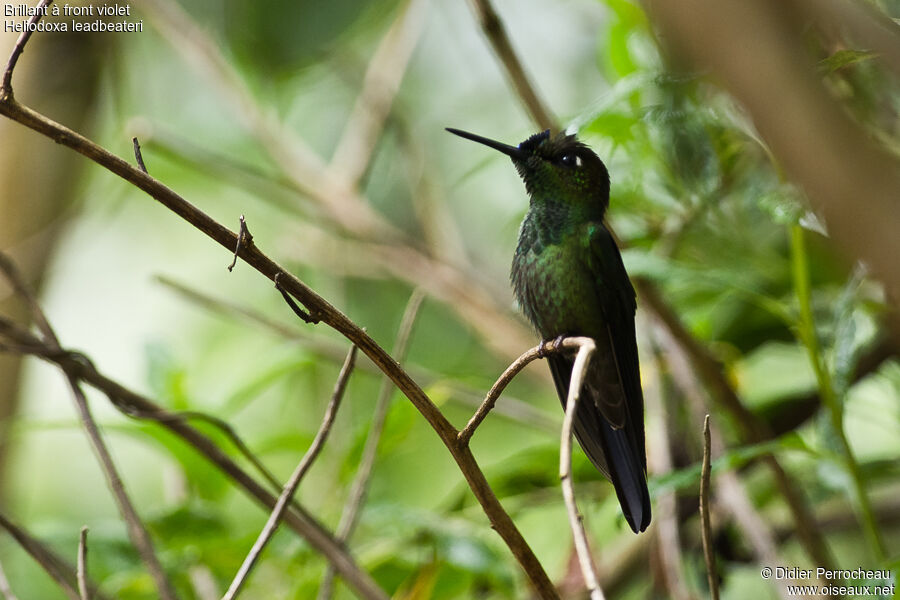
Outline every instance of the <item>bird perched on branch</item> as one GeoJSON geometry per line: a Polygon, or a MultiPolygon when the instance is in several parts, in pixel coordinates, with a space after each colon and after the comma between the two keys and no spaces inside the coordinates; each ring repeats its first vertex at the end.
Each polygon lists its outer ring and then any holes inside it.
{"type": "MultiPolygon", "coordinates": [[[[533,135],[516,147],[449,127],[449,132],[492,148],[509,156],[523,181],[530,199],[529,209],[522,224],[510,276],[522,311],[546,341],[563,336],[585,336],[594,339],[597,349],[586,376],[574,422],[575,436],[594,465],[612,482],[627,522],[636,533],[645,530],[651,521],[651,509],[647,485],[642,393],[635,330],[636,297],[615,242],[602,220],[609,203],[610,179],[605,165],[590,148],[564,132],[551,136],[549,130],[533,135]]],[[[574,357],[556,353],[547,357],[560,400],[565,408],[574,357]]]]}

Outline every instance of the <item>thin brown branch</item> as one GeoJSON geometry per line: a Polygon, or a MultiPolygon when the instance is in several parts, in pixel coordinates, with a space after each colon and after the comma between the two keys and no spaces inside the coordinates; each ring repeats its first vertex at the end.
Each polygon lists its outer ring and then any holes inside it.
{"type": "MultiPolygon", "coordinates": [[[[661,341],[668,350],[674,377],[683,389],[695,388],[694,381],[702,381],[712,400],[717,406],[727,411],[738,428],[745,443],[754,444],[771,438],[764,423],[748,410],[725,375],[723,365],[687,330],[677,314],[664,302],[658,289],[645,279],[635,278],[635,284],[642,303],[650,309],[656,318],[664,327],[666,335],[661,336],[661,341]]],[[[806,552],[817,564],[829,569],[833,569],[834,561],[802,491],[797,486],[796,482],[790,479],[776,457],[772,454],[763,456],[763,460],[772,471],[776,485],[787,502],[797,526],[798,537],[806,552]]],[[[695,393],[701,396],[705,395],[695,389],[695,393]]]]}
{"type": "MultiPolygon", "coordinates": [[[[535,591],[543,598],[559,598],[554,585],[528,544],[495,495],[469,448],[458,443],[456,430],[425,393],[365,331],[295,277],[288,275],[284,269],[261,252],[255,244],[241,248],[240,257],[256,270],[273,281],[278,275],[282,287],[325,323],[342,334],[372,359],[406,396],[434,429],[453,457],[492,525],[517,559],[535,591]]],[[[237,236],[149,175],[77,133],[20,104],[10,96],[0,97],[0,113],[84,155],[144,191],[228,250],[235,247],[237,236]]]]}
{"type": "Polygon", "coordinates": [[[11,587],[4,571],[0,563],[0,596],[2,596],[3,600],[18,600],[17,596],[16,596],[11,587]]]}
{"type": "Polygon", "coordinates": [[[164,600],[175,600],[176,595],[157,557],[150,537],[130,499],[90,410],[85,396],[76,377],[66,373],[76,404],[80,419],[99,461],[107,482],[126,525],[129,536],[155,583],[160,597],[164,600]]]}
{"type": "Polygon", "coordinates": [[[77,590],[77,583],[75,575],[75,567],[41,542],[0,513],[0,527],[12,536],[12,537],[41,567],[59,586],[70,600],[81,600],[77,590]]]}
{"type": "Polygon", "coordinates": [[[518,373],[534,360],[542,358],[551,353],[563,350],[580,350],[589,338],[571,337],[560,340],[545,341],[530,349],[517,358],[501,375],[491,388],[482,402],[467,424],[458,434],[459,443],[467,445],[475,431],[494,407],[502,392],[518,373]]]}
{"type": "Polygon", "coordinates": [[[406,70],[413,51],[421,35],[424,23],[427,4],[426,0],[408,0],[380,43],[368,65],[361,90],[338,143],[329,167],[337,176],[356,187],[365,173],[406,70]]]}
{"type": "Polygon", "coordinates": [[[13,93],[11,81],[15,67],[26,45],[34,30],[32,26],[40,20],[53,0],[41,0],[36,7],[35,14],[29,19],[24,30],[20,35],[15,44],[5,68],[0,86],[0,102],[7,96],[11,98],[13,93]]]}
{"type": "Polygon", "coordinates": [[[712,543],[709,496],[711,465],[711,443],[709,422],[710,418],[708,413],[704,418],[703,437],[704,442],[703,449],[703,457],[701,471],[699,502],[699,509],[701,521],[702,543],[704,559],[706,564],[708,584],[712,600],[719,600],[718,575],[712,543]]]}
{"type": "MultiPolygon", "coordinates": [[[[367,436],[361,460],[355,476],[336,531],[336,537],[340,543],[347,544],[354,531],[365,499],[379,444],[384,428],[391,398],[394,388],[389,379],[385,377],[382,382],[372,420],[372,425],[367,436]]],[[[417,288],[410,296],[402,318],[394,345],[394,355],[399,364],[404,363],[411,334],[421,305],[425,298],[423,290],[417,288]]],[[[324,600],[332,598],[334,570],[329,566],[320,586],[317,598],[324,600]]]]}
{"type": "Polygon", "coordinates": [[[222,600],[235,600],[238,596],[265,547],[276,531],[293,497],[303,478],[318,456],[332,428],[351,373],[353,369],[357,350],[356,346],[351,346],[340,372],[322,422],[309,448],[296,467],[278,500],[275,507],[256,541],[242,564],[222,600]]]}
{"type": "MultiPolygon", "coordinates": [[[[272,510],[278,499],[233,461],[216,443],[174,414],[170,413],[158,405],[101,374],[88,359],[79,354],[67,351],[55,351],[29,332],[0,316],[0,334],[13,341],[19,352],[31,354],[54,364],[104,393],[117,408],[127,407],[126,413],[137,418],[151,419],[172,432],[230,478],[242,489],[267,509],[272,510]]],[[[367,600],[387,600],[388,596],[368,575],[359,568],[345,550],[324,527],[295,502],[291,510],[284,518],[285,522],[328,560],[361,597],[367,600]]]]}
{"type": "Polygon", "coordinates": [[[87,583],[87,538],[88,528],[84,525],[80,531],[76,565],[77,573],[76,575],[79,595],[82,600],[90,600],[90,590],[87,583]]]}
{"type": "MultiPolygon", "coordinates": [[[[146,566],[157,587],[160,597],[164,600],[175,600],[175,593],[155,553],[151,539],[132,504],[91,413],[87,401],[76,377],[66,371],[66,376],[73,394],[80,419],[99,461],[102,470],[121,514],[126,523],[126,527],[130,538],[146,566]]],[[[28,304],[50,350],[57,353],[62,351],[57,337],[32,293],[10,259],[0,252],[0,267],[17,292],[28,304]]]]}
{"type": "MultiPolygon", "coordinates": [[[[252,323],[259,324],[283,338],[300,344],[315,353],[335,362],[343,360],[344,354],[338,342],[323,336],[314,336],[275,320],[260,312],[224,299],[214,297],[163,276],[158,276],[156,280],[173,290],[188,300],[210,310],[228,316],[235,316],[252,323]]],[[[514,422],[555,434],[559,431],[559,420],[538,409],[520,399],[506,395],[503,403],[493,408],[495,413],[514,422]]],[[[438,382],[450,390],[449,400],[476,409],[483,401],[482,393],[474,388],[462,383],[448,381],[433,371],[411,365],[405,368],[415,379],[428,386],[438,382]]],[[[382,371],[367,358],[359,362],[357,368],[381,375],[382,371]]]]}
{"type": "MultiPolygon", "coordinates": [[[[214,82],[233,107],[235,115],[244,122],[249,132],[268,153],[273,161],[298,189],[309,195],[324,212],[323,217],[352,237],[378,242],[366,251],[368,257],[379,265],[379,269],[415,286],[425,288],[431,296],[444,302],[475,328],[488,347],[504,359],[510,359],[531,343],[530,333],[516,321],[510,318],[503,304],[498,304],[496,296],[472,274],[457,267],[466,260],[440,260],[414,247],[406,237],[371,208],[371,203],[355,189],[354,184],[338,177],[304,141],[292,133],[292,127],[275,119],[270,112],[259,105],[248,88],[203,27],[171,0],[149,0],[141,6],[163,35],[205,77],[214,82]]],[[[306,247],[305,253],[316,250],[306,247]]]]}
{"type": "Polygon", "coordinates": [[[382,235],[393,238],[398,236],[396,228],[384,219],[344,180],[334,177],[324,160],[310,147],[256,102],[251,91],[236,70],[229,64],[205,29],[201,27],[177,4],[169,0],[151,0],[142,4],[142,9],[162,36],[220,91],[222,99],[230,103],[236,116],[252,134],[256,136],[273,161],[295,185],[325,209],[329,217],[347,230],[363,236],[382,235]]]}
{"type": "Polygon", "coordinates": [[[559,471],[563,495],[574,540],[575,547],[585,584],[592,600],[604,600],[604,595],[600,587],[587,539],[582,517],[577,507],[571,473],[572,431],[580,393],[591,357],[597,346],[591,338],[573,338],[578,340],[580,347],[574,361],[566,405],[565,416],[561,433],[560,450],[560,466],[559,471]]]}
{"type": "MultiPolygon", "coordinates": [[[[744,486],[734,471],[727,471],[717,475],[716,496],[719,500],[721,509],[729,514],[743,534],[759,564],[766,565],[784,564],[784,560],[779,560],[777,544],[772,529],[753,504],[744,486]]],[[[705,395],[686,358],[673,351],[670,355],[670,364],[675,384],[680,388],[687,402],[688,408],[695,421],[704,420],[709,408],[705,395]]],[[[711,453],[719,455],[726,449],[724,439],[719,429],[711,422],[709,427],[711,453]]],[[[773,581],[774,587],[782,598],[787,598],[785,580],[773,581]]],[[[673,341],[662,336],[661,343],[671,345],[673,341]]]]}
{"type": "Polygon", "coordinates": [[[492,6],[489,0],[469,0],[478,18],[480,26],[502,64],[509,79],[532,118],[542,129],[559,129],[556,121],[539,97],[535,87],[528,77],[510,41],[503,23],[492,6]]]}

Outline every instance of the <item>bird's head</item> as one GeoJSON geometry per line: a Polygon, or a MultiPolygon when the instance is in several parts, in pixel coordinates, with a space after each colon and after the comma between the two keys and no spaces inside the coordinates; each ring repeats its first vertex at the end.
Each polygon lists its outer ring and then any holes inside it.
{"type": "Polygon", "coordinates": [[[598,156],[574,135],[567,135],[563,131],[551,136],[549,129],[535,134],[516,146],[512,146],[460,130],[448,128],[451,133],[488,146],[510,156],[533,202],[555,202],[563,203],[594,219],[601,219],[608,205],[610,184],[608,171],[598,156]]]}

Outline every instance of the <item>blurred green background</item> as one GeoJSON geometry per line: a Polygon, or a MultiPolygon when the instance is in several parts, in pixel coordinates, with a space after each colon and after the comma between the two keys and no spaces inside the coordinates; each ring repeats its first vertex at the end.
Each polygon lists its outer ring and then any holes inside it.
{"type": "MultiPolygon", "coordinates": [[[[151,174],[233,230],[243,214],[258,245],[391,349],[408,299],[417,286],[426,292],[405,361],[416,379],[458,428],[509,362],[537,340],[514,308],[506,274],[527,202],[523,188],[508,160],[443,132],[450,125],[516,144],[535,130],[466,2],[314,2],[194,0],[173,16],[166,1],[133,4],[145,32],[65,40],[65,51],[90,59],[47,83],[41,96],[17,93],[22,102],[74,104],[69,123],[124,158],[137,135],[151,174]],[[361,161],[359,197],[388,228],[347,228],[303,183],[305,171],[291,169],[298,146],[322,158],[315,173],[336,182],[361,161]],[[376,116],[384,82],[403,79],[368,147],[339,150],[365,81],[372,81],[376,116]],[[382,50],[384,71],[365,76],[382,50]],[[78,97],[67,92],[87,81],[91,89],[78,97]]],[[[578,449],[574,455],[577,495],[609,598],[672,598],[659,533],[659,498],[674,498],[680,587],[692,597],[708,597],[696,511],[702,415],[710,411],[727,444],[713,477],[733,467],[776,539],[782,566],[817,567],[798,544],[794,522],[759,454],[773,450],[815,513],[837,567],[894,568],[900,551],[900,367],[883,319],[887,304],[879,284],[830,245],[823,224],[782,174],[739,106],[705,77],[677,69],[665,58],[641,5],[621,0],[497,0],[496,8],[522,61],[553,113],[604,158],[612,175],[610,220],[627,249],[622,253],[630,275],[653,282],[690,332],[717,358],[742,401],[777,434],[772,443],[746,446],[730,414],[684,394],[664,330],[642,307],[638,320],[656,528],[638,538],[628,531],[611,489],[578,449]],[[862,531],[848,472],[820,391],[833,389],[888,555],[881,561],[862,531]],[[820,375],[813,370],[797,288],[798,251],[807,260],[820,375]]],[[[171,408],[207,411],[228,421],[280,480],[285,480],[315,435],[348,344],[337,332],[297,322],[271,284],[243,263],[228,273],[230,255],[138,190],[83,160],[55,195],[49,258],[39,275],[42,303],[64,345],[82,351],[107,375],[171,408]],[[228,307],[244,308],[286,327],[288,336],[228,307]],[[199,302],[180,287],[207,295],[215,306],[199,302]]],[[[395,392],[351,553],[385,590],[399,598],[524,598],[530,593],[516,562],[488,524],[444,446],[407,400],[395,392]]],[[[111,598],[153,598],[155,589],[133,549],[74,413],[67,384],[56,369],[29,358],[24,364],[17,407],[7,419],[0,497],[1,511],[74,562],[79,528],[90,526],[90,574],[111,598]]],[[[217,597],[228,585],[268,515],[160,426],[125,419],[98,393],[88,395],[140,514],[147,520],[163,562],[183,599],[217,597]]],[[[498,495],[566,598],[582,596],[557,475],[560,409],[544,365],[537,363],[517,378],[472,441],[473,451],[498,495]]],[[[326,448],[297,493],[303,504],[330,528],[336,527],[365,444],[381,379],[362,358],[326,448]]],[[[810,31],[808,57],[827,87],[860,125],[897,153],[900,130],[898,84],[865,48],[840,48],[810,31]]],[[[315,598],[326,562],[288,529],[278,532],[244,591],[247,598],[315,598]]],[[[723,598],[782,598],[778,586],[762,579],[752,545],[719,504],[714,521],[723,598]]],[[[19,599],[66,597],[8,536],[0,534],[0,563],[19,599]]],[[[39,229],[0,242],[4,250],[27,256],[39,229]]],[[[36,138],[30,160],[52,162],[65,151],[36,138]]],[[[62,42],[37,34],[20,67],[62,42]]],[[[15,217],[28,222],[28,194],[14,198],[15,217]]],[[[238,452],[211,428],[200,425],[239,461],[238,452]]],[[[339,582],[335,598],[355,597],[339,582]]],[[[896,2],[879,6],[897,17],[896,2]]]]}

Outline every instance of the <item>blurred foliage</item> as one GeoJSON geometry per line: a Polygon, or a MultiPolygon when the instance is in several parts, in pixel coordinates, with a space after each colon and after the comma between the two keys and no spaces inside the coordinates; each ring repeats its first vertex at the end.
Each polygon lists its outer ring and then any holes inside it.
{"type": "MultiPolygon", "coordinates": [[[[884,297],[863,270],[833,253],[824,226],[782,174],[742,111],[710,81],[667,64],[641,5],[625,0],[497,2],[516,48],[552,105],[606,161],[613,178],[610,218],[624,244],[629,273],[654,280],[692,332],[720,359],[743,401],[781,436],[758,445],[742,446],[727,413],[712,412],[730,443],[713,470],[737,469],[757,506],[782,537],[785,566],[814,567],[795,541],[785,504],[757,459],[770,452],[781,458],[826,526],[825,534],[840,568],[879,568],[852,510],[848,478],[800,331],[801,311],[792,274],[791,227],[804,227],[814,321],[822,363],[841,408],[841,417],[897,568],[900,432],[900,367],[892,356],[858,379],[859,361],[883,340],[884,297]]],[[[227,420],[280,479],[285,480],[316,432],[347,344],[334,331],[296,324],[276,293],[243,264],[226,277],[227,256],[139,193],[93,167],[84,172],[84,215],[74,222],[45,301],[65,343],[85,350],[103,370],[174,409],[207,411],[227,420]],[[233,313],[222,316],[155,283],[159,272],[287,325],[299,342],[233,313]]],[[[390,348],[412,286],[374,269],[345,233],[318,219],[311,199],[297,194],[220,97],[155,31],[117,38],[96,112],[96,140],[126,156],[132,133],[141,134],[150,172],[227,224],[246,214],[256,242],[390,348]]],[[[452,260],[493,291],[504,316],[515,311],[504,280],[526,204],[524,191],[508,163],[442,133],[443,126],[458,126],[514,143],[532,131],[464,2],[432,3],[421,38],[361,187],[371,204],[426,251],[440,257],[456,244],[462,250],[452,260]],[[435,230],[448,245],[429,248],[435,230]]],[[[491,529],[445,449],[411,405],[395,392],[358,531],[348,545],[363,568],[396,598],[523,598],[525,582],[508,551],[491,529]]],[[[263,106],[327,158],[337,144],[378,41],[405,5],[395,0],[320,2],[193,0],[184,7],[209,32],[263,106]]],[[[266,519],[263,512],[190,449],[155,424],[132,421],[98,408],[117,459],[180,593],[192,600],[205,577],[224,591],[266,519]]],[[[153,588],[125,534],[73,420],[64,388],[47,388],[56,372],[34,368],[27,410],[17,425],[9,510],[73,562],[78,528],[90,524],[90,572],[109,596],[124,599],[153,598],[153,588]]],[[[471,443],[492,485],[555,581],[571,575],[572,544],[558,487],[558,434],[540,424],[562,419],[545,367],[536,364],[509,386],[507,396],[531,404],[543,419],[492,413],[471,443]]],[[[507,364],[452,307],[430,298],[420,311],[407,363],[452,422],[461,427],[474,409],[463,390],[483,394],[507,364]]],[[[651,474],[652,494],[676,493],[682,526],[685,584],[701,598],[706,594],[696,515],[700,427],[684,398],[660,381],[665,368],[650,350],[656,336],[646,319],[639,321],[645,394],[665,396],[674,472],[651,474]]],[[[811,29],[809,61],[858,122],[895,150],[900,136],[898,83],[866,48],[847,48],[811,29]]],[[[361,366],[353,376],[332,436],[297,496],[329,528],[335,528],[365,445],[380,378],[361,366]]],[[[249,598],[314,598],[327,564],[304,541],[282,529],[269,546],[244,595],[249,598]]],[[[601,564],[609,569],[632,544],[647,544],[627,531],[610,487],[579,452],[574,458],[580,505],[601,564]]],[[[717,540],[724,598],[778,598],[776,590],[758,576],[739,531],[728,525],[717,540]]],[[[0,537],[0,562],[20,599],[64,597],[7,537],[0,537]]],[[[644,551],[616,582],[615,598],[665,598],[644,551]]],[[[197,424],[237,461],[246,462],[220,430],[197,424]]],[[[648,452],[660,453],[659,440],[649,438],[648,452]]],[[[648,431],[664,416],[650,411],[648,431]]],[[[338,582],[336,598],[354,597],[338,582]]]]}

